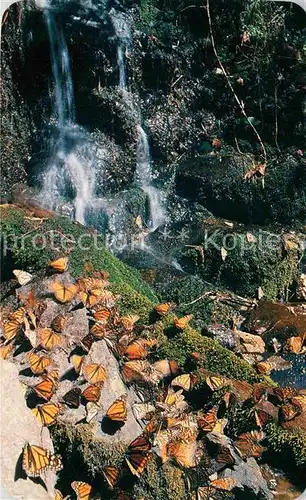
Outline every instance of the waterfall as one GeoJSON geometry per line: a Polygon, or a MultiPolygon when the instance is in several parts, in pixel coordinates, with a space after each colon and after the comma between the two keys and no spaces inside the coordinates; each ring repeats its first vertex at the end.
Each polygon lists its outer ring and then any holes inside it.
{"type": "Polygon", "coordinates": [[[53,119],[57,121],[58,137],[44,177],[40,200],[47,207],[60,212],[67,200],[67,191],[73,199],[73,217],[79,222],[85,224],[86,210],[92,201],[94,188],[94,171],[91,159],[92,154],[88,146],[84,156],[84,146],[89,141],[85,134],[75,123],[74,90],[68,49],[63,32],[56,19],[55,15],[50,8],[44,8],[44,14],[49,38],[52,69],[54,79],[55,99],[53,99],[53,119]]]}
{"type": "Polygon", "coordinates": [[[127,83],[125,57],[128,53],[131,43],[131,31],[128,18],[124,14],[111,9],[110,15],[114,28],[117,39],[117,61],[119,72],[119,87],[123,92],[124,98],[128,106],[130,106],[138,118],[137,131],[138,140],[136,158],[136,171],[135,178],[136,182],[148,196],[150,209],[149,222],[150,229],[154,230],[159,226],[165,222],[165,215],[162,202],[162,193],[152,183],[153,178],[151,164],[151,159],[149,143],[147,135],[141,124],[141,118],[140,114],[136,108],[133,99],[128,99],[127,88],[127,83]]]}

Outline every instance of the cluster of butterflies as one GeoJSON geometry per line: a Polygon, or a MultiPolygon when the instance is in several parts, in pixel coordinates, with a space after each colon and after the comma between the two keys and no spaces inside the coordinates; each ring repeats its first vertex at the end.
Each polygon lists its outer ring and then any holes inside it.
{"type": "MultiPolygon", "coordinates": [[[[127,448],[122,467],[108,465],[102,470],[108,486],[118,492],[118,500],[130,499],[129,495],[120,488],[122,475],[131,474],[136,478],[142,475],[155,452],[164,464],[170,460],[183,469],[200,467],[205,453],[203,442],[208,431],[223,434],[227,424],[224,414],[239,403],[239,395],[228,378],[207,374],[204,381],[211,396],[223,393],[217,404],[211,404],[212,398],[202,410],[193,411],[188,401],[188,395],[196,386],[201,370],[182,374],[176,361],[166,359],[150,362],[150,357],[158,348],[158,342],[152,335],[152,327],[138,325],[139,318],[136,314],[121,316],[117,303],[119,299],[108,290],[108,274],[103,272],[93,272],[91,277],[80,278],[73,282],[63,274],[68,268],[68,257],[63,257],[50,262],[50,269],[54,276],[49,285],[49,292],[64,309],[80,304],[88,310],[90,328],[89,333],[79,340],[76,349],[72,349],[65,335],[68,314],[61,314],[54,317],[49,328],[40,328],[40,319],[45,309],[44,300],[39,300],[32,288],[19,295],[20,307],[13,312],[3,310],[1,327],[2,333],[0,356],[5,359],[13,355],[16,348],[25,341],[31,346],[25,354],[23,362],[40,380],[26,390],[43,401],[31,410],[42,426],[52,426],[67,408],[76,409],[83,403],[86,408],[86,422],[91,422],[100,411],[100,401],[103,385],[107,378],[106,370],[101,364],[90,362],[90,352],[93,344],[101,340],[105,341],[118,360],[122,378],[126,384],[150,388],[150,398],[130,407],[127,394],[123,394],[116,398],[105,413],[105,418],[119,429],[127,421],[130,410],[143,428],[142,434],[132,441],[127,448]],[[65,350],[78,380],[74,387],[58,399],[56,394],[60,380],[59,373],[51,355],[59,349],[65,350]],[[82,390],[80,380],[88,385],[82,390]]],[[[230,447],[220,447],[215,458],[224,469],[250,457],[259,458],[266,449],[261,444],[265,437],[263,428],[272,419],[278,418],[289,421],[306,409],[306,395],[289,388],[272,388],[264,384],[255,384],[252,396],[252,413],[255,430],[238,435],[230,447]]],[[[60,457],[41,447],[26,443],[23,452],[23,468],[29,477],[40,476],[50,469],[57,472],[63,467],[60,457]]],[[[196,498],[207,499],[217,491],[231,491],[236,485],[235,479],[207,474],[206,483],[197,489],[196,498]]],[[[71,486],[79,500],[86,500],[93,497],[93,487],[86,482],[74,481],[71,486]]],[[[175,303],[163,303],[155,306],[156,321],[174,311],[175,303]]],[[[192,318],[192,314],[180,318],[173,316],[173,326],[178,330],[184,330],[192,318]]],[[[25,271],[14,271],[15,275],[21,285],[27,285],[35,278],[25,271]]],[[[196,365],[200,357],[195,351],[191,356],[196,365]]],[[[63,500],[63,495],[58,491],[54,500],[63,500]]]]}

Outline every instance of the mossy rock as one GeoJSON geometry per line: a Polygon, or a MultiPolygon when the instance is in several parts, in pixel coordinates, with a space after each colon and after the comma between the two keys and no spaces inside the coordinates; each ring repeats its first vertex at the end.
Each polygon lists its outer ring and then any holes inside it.
{"type": "Polygon", "coordinates": [[[187,326],[183,331],[167,341],[158,351],[158,357],[163,359],[163,357],[175,360],[181,367],[187,369],[190,362],[190,355],[194,352],[198,353],[201,359],[199,366],[213,372],[232,378],[240,380],[244,380],[253,383],[258,382],[262,379],[256,373],[254,368],[231,352],[212,339],[202,336],[196,331],[187,326]]]}
{"type": "MultiPolygon", "coordinates": [[[[147,284],[143,281],[138,271],[131,269],[115,257],[106,249],[103,235],[99,235],[78,224],[62,217],[36,218],[30,211],[10,206],[1,210],[1,226],[3,253],[3,264],[6,268],[6,275],[8,279],[12,277],[11,270],[17,266],[30,272],[41,274],[47,269],[50,260],[62,255],[69,253],[70,271],[72,276],[77,277],[84,275],[85,267],[88,266],[95,270],[104,270],[109,272],[111,283],[115,286],[125,285],[126,289],[122,286],[121,292],[133,302],[133,306],[136,306],[136,301],[140,306],[142,295],[147,306],[148,299],[157,302],[157,297],[147,284]]],[[[142,303],[140,312],[143,317],[145,307],[142,303]]]]}
{"type": "MultiPolygon", "coordinates": [[[[298,429],[291,431],[284,430],[272,422],[266,429],[266,437],[270,450],[275,454],[278,461],[278,465],[282,467],[286,470],[291,469],[294,473],[296,468],[304,474],[304,480],[305,482],[306,464],[306,435],[305,431],[298,429]]],[[[306,483],[304,482],[304,488],[306,483]]]]}

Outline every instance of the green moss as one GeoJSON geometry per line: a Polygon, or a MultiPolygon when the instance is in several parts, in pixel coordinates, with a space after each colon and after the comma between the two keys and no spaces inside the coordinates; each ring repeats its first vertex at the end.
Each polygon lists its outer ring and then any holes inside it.
{"type": "Polygon", "coordinates": [[[161,465],[160,459],[154,454],[140,480],[134,487],[133,494],[134,492],[134,498],[139,498],[143,497],[147,500],[184,500],[187,498],[187,494],[184,481],[184,473],[178,468],[170,464],[161,465]]]}
{"type": "Polygon", "coordinates": [[[122,461],[126,447],[123,443],[108,442],[102,439],[93,438],[92,427],[88,424],[83,424],[73,425],[66,423],[57,423],[52,430],[52,436],[55,452],[60,454],[63,460],[63,471],[60,473],[58,487],[65,493],[72,493],[70,486],[71,482],[75,480],[88,481],[106,493],[108,489],[103,478],[103,468],[107,465],[119,465],[122,461]]]}
{"type": "Polygon", "coordinates": [[[118,302],[120,309],[121,315],[130,314],[137,314],[140,316],[139,323],[142,324],[148,324],[150,320],[150,314],[152,311],[152,302],[145,296],[136,291],[127,283],[119,283],[115,284],[112,284],[110,288],[114,294],[118,294],[121,297],[118,302]]]}
{"type": "Polygon", "coordinates": [[[185,367],[192,352],[197,352],[201,357],[201,367],[213,372],[221,374],[236,379],[248,381],[253,383],[258,382],[260,378],[252,367],[243,360],[238,358],[235,354],[223,347],[214,340],[201,336],[198,332],[188,327],[181,333],[172,339],[159,349],[158,354],[161,357],[168,357],[177,361],[180,366],[185,367]]]}
{"type": "Polygon", "coordinates": [[[85,263],[91,264],[94,270],[104,270],[110,272],[110,281],[116,285],[128,284],[131,289],[135,291],[140,302],[141,294],[153,301],[157,301],[155,294],[143,280],[137,271],[128,267],[109,252],[105,247],[103,235],[98,235],[77,223],[61,217],[38,220],[34,220],[24,211],[14,208],[9,208],[1,211],[1,224],[2,238],[10,251],[16,264],[21,267],[31,272],[38,273],[45,271],[48,266],[48,262],[52,259],[69,252],[70,272],[75,277],[83,275],[85,263]]]}
{"type": "Polygon", "coordinates": [[[272,423],[266,427],[266,436],[270,449],[275,453],[276,453],[282,465],[286,468],[290,467],[293,471],[295,467],[303,470],[306,466],[306,433],[302,429],[298,429],[291,431],[287,431],[272,423]]]}

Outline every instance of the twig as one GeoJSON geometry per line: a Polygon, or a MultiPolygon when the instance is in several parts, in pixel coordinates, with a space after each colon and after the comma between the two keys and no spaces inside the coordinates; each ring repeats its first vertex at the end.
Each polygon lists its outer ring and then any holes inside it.
{"type": "Polygon", "coordinates": [[[275,85],[274,93],[275,109],[275,143],[278,150],[280,151],[280,149],[278,141],[278,112],[277,95],[278,87],[279,86],[275,85]]]}
{"type": "Polygon", "coordinates": [[[256,128],[253,124],[250,119],[247,115],[245,111],[243,102],[239,99],[235,91],[228,75],[221,61],[216,48],[214,36],[210,11],[210,4],[209,0],[206,0],[206,6],[209,25],[210,36],[213,49],[216,58],[222,71],[222,72],[226,79],[229,87],[243,115],[252,129],[256,136],[260,144],[262,150],[265,164],[267,161],[267,154],[266,149],[260,136],[256,128]]]}
{"type": "Polygon", "coordinates": [[[183,74],[182,74],[174,81],[175,82],[171,84],[171,88],[173,88],[179,81],[183,76],[183,74]]]}

